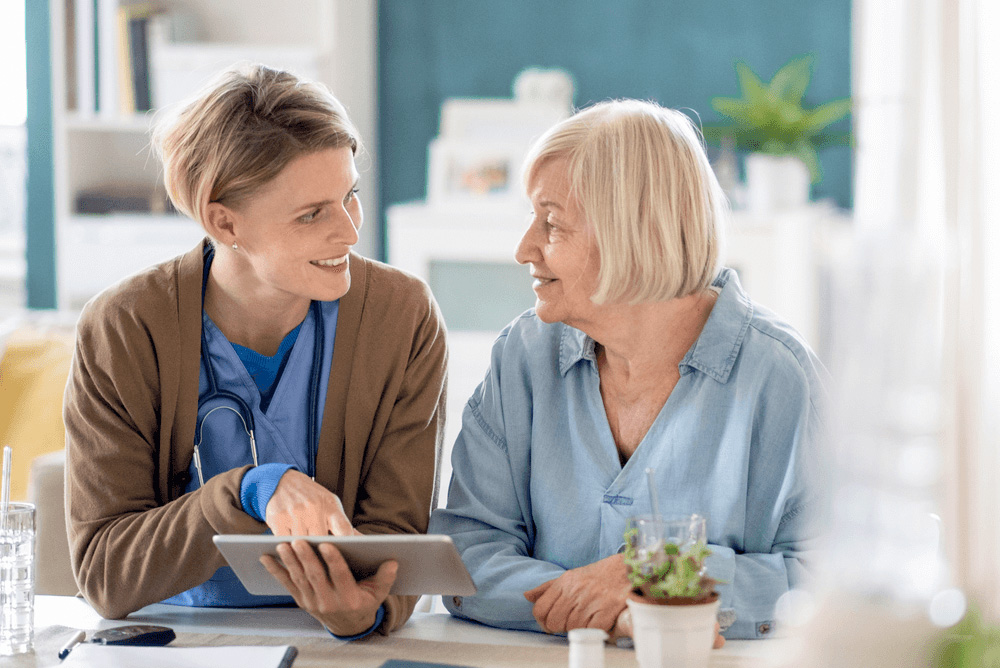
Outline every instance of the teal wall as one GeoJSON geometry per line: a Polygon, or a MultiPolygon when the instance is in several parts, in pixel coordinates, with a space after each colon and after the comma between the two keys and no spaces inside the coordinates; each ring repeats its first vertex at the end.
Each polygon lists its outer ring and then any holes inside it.
{"type": "MultiPolygon", "coordinates": [[[[437,133],[440,104],[448,97],[509,97],[515,74],[529,66],[566,68],[576,79],[576,107],[612,97],[650,98],[667,106],[693,108],[705,122],[720,120],[709,104],[713,96],[739,94],[733,63],[742,58],[765,80],[793,56],[809,52],[816,53],[813,81],[804,101],[807,106],[850,95],[850,0],[379,0],[379,156],[382,211],[390,204],[426,196],[426,145],[437,133]]],[[[813,189],[816,197],[832,197],[842,207],[851,207],[851,156],[848,148],[831,148],[820,154],[826,178],[813,189]]],[[[845,120],[837,128],[850,129],[845,120]]]]}
{"type": "Polygon", "coordinates": [[[26,0],[27,84],[27,153],[26,247],[27,265],[26,290],[27,306],[36,309],[56,307],[56,261],[54,207],[51,80],[49,22],[49,2],[40,0],[26,0]]]}

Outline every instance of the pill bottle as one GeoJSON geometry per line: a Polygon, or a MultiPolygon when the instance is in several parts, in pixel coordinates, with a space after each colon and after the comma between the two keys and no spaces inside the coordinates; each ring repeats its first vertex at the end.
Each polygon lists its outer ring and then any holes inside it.
{"type": "Polygon", "coordinates": [[[570,630],[568,634],[569,642],[569,668],[604,668],[604,645],[607,638],[607,633],[600,629],[580,628],[570,630]]]}

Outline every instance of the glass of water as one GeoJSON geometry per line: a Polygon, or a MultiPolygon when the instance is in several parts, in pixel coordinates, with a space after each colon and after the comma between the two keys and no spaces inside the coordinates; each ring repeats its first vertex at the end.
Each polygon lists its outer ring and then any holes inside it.
{"type": "Polygon", "coordinates": [[[32,650],[33,634],[34,570],[35,508],[31,503],[9,503],[6,516],[0,516],[0,656],[18,654],[32,650]]]}
{"type": "Polygon", "coordinates": [[[643,515],[630,517],[627,521],[627,541],[636,551],[639,560],[650,572],[667,560],[664,546],[669,543],[674,545],[684,554],[697,544],[706,545],[706,519],[702,516],[693,514],[682,516],[673,516],[643,515]]]}

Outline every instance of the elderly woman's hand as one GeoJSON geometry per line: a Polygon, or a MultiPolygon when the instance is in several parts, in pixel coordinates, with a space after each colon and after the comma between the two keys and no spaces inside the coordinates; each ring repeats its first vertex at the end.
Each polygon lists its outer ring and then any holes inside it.
{"type": "Polygon", "coordinates": [[[621,554],[615,554],[592,564],[567,571],[560,576],[526,592],[524,597],[534,604],[533,615],[543,630],[549,633],[563,633],[575,628],[598,628],[611,632],[617,619],[624,607],[629,588],[626,567],[621,554]]]}
{"type": "Polygon", "coordinates": [[[289,544],[281,544],[276,548],[281,562],[268,555],[261,557],[261,563],[292,595],[297,605],[319,620],[332,633],[339,636],[352,636],[366,631],[374,624],[379,606],[384,602],[395,579],[398,567],[395,561],[384,562],[373,576],[361,581],[356,581],[341,554],[332,544],[319,545],[317,556],[311,544],[303,540],[297,540],[289,544]]]}

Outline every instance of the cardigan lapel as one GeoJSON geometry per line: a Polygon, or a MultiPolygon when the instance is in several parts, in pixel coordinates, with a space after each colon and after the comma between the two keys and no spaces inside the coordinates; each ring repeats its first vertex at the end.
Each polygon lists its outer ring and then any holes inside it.
{"type": "MultiPolygon", "coordinates": [[[[159,481],[164,498],[170,499],[180,495],[174,476],[187,472],[191,462],[196,427],[201,337],[201,293],[206,239],[196,248],[177,259],[177,299],[179,331],[177,354],[179,373],[178,383],[160,387],[162,406],[178,406],[172,421],[168,415],[161,415],[162,424],[171,426],[170,434],[161,434],[161,445],[171,445],[160,449],[160,466],[159,481]]],[[[334,354],[316,462],[316,480],[343,497],[341,474],[346,438],[345,428],[346,412],[353,362],[367,289],[368,275],[367,259],[351,252],[351,287],[340,301],[334,354]]],[[[344,505],[349,517],[353,514],[354,498],[344,500],[344,505]]]]}
{"type": "MultiPolygon", "coordinates": [[[[170,428],[170,432],[161,436],[160,461],[160,483],[168,498],[174,498],[183,493],[184,485],[177,475],[187,474],[192,458],[197,418],[200,369],[202,309],[202,290],[205,247],[211,242],[206,238],[193,249],[176,259],[177,335],[175,351],[177,382],[168,386],[161,384],[161,429],[170,428]],[[172,416],[166,411],[176,411],[172,416]]],[[[164,359],[159,362],[162,370],[168,359],[164,359]]],[[[161,371],[161,380],[166,375],[161,371]]]]}
{"type": "MultiPolygon", "coordinates": [[[[346,514],[350,520],[353,515],[354,498],[344,498],[345,492],[341,472],[344,467],[347,447],[346,415],[354,356],[368,287],[368,264],[365,258],[352,251],[350,258],[351,286],[340,302],[332,367],[327,392],[316,463],[316,480],[342,498],[346,514]]],[[[352,486],[348,485],[351,497],[357,495],[352,486]]]]}

